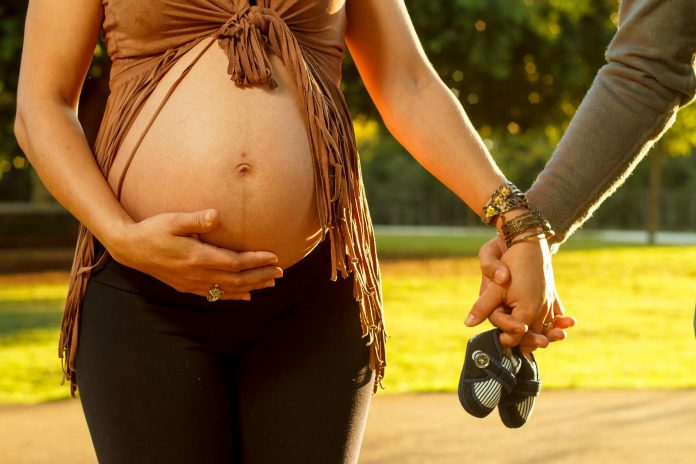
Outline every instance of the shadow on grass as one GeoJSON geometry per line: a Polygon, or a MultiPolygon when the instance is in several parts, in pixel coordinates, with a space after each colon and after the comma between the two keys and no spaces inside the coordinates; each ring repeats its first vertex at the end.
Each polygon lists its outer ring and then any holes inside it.
{"type": "Polygon", "coordinates": [[[45,329],[57,328],[60,324],[61,316],[61,309],[64,301],[59,299],[37,299],[39,300],[19,301],[0,301],[0,337],[12,336],[24,330],[45,329]]]}

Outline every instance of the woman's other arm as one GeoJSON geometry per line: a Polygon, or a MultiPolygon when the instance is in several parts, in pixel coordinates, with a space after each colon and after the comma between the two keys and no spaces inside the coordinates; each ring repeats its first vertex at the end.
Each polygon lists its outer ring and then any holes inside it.
{"type": "Polygon", "coordinates": [[[116,199],[95,161],[77,117],[77,108],[80,92],[96,46],[102,19],[102,4],[100,0],[31,0],[28,7],[17,93],[17,109],[14,128],[17,141],[43,183],[53,196],[63,205],[102,242],[109,247],[125,225],[133,222],[116,199]]]}
{"type": "MultiPolygon", "coordinates": [[[[460,198],[474,211],[480,214],[484,205],[498,186],[506,181],[473,127],[460,103],[442,81],[424,53],[402,0],[351,0],[348,4],[347,44],[367,89],[389,131],[420,164],[460,198]]],[[[513,310],[513,317],[501,325],[519,335],[512,340],[501,338],[501,342],[509,346],[518,343],[530,322],[550,312],[555,300],[550,255],[544,239],[537,241],[527,241],[514,246],[506,260],[517,256],[517,262],[510,265],[514,279],[513,284],[500,293],[513,310]],[[516,295],[522,288],[536,296],[522,305],[517,303],[516,295]]],[[[537,341],[542,345],[548,343],[545,337],[536,335],[537,341]]],[[[519,209],[506,214],[507,219],[519,213],[519,209]]],[[[541,333],[540,324],[535,333],[541,333]]]]}
{"type": "Polygon", "coordinates": [[[14,128],[18,143],[49,192],[101,242],[116,260],[154,276],[181,291],[205,295],[212,282],[218,282],[226,291],[225,299],[249,298],[248,290],[269,286],[281,270],[271,264],[277,258],[270,252],[249,252],[239,253],[205,244],[190,236],[216,228],[218,215],[213,211],[211,222],[206,222],[206,210],[190,213],[166,213],[135,223],[116,198],[96,162],[77,117],[77,108],[80,92],[97,43],[103,12],[101,0],[31,0],[28,7],[17,95],[17,110],[14,128]]]}
{"type": "Polygon", "coordinates": [[[348,4],[348,22],[346,40],[361,77],[388,130],[421,165],[451,190],[473,210],[478,213],[496,188],[507,181],[492,159],[478,134],[473,127],[460,103],[440,78],[424,53],[402,0],[350,0],[348,4]]]}

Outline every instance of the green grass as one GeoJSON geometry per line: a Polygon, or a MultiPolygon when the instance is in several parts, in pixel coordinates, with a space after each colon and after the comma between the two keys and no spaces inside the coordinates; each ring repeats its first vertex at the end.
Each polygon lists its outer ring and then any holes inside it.
{"type": "Polygon", "coordinates": [[[61,313],[67,291],[67,280],[52,282],[36,282],[25,284],[16,284],[0,283],[0,403],[29,403],[69,397],[69,387],[59,385],[62,373],[58,356],[58,341],[61,313]]]}
{"type": "MultiPolygon", "coordinates": [[[[577,318],[578,324],[569,331],[569,338],[537,353],[545,388],[696,388],[696,345],[693,328],[694,307],[696,303],[696,247],[636,247],[572,251],[564,251],[555,258],[557,285],[567,312],[577,318]]],[[[471,258],[446,258],[430,260],[382,260],[385,301],[388,363],[384,384],[388,392],[455,390],[468,338],[491,327],[487,324],[468,329],[463,322],[478,292],[479,278],[476,259],[471,258]]]]}
{"type": "MultiPolygon", "coordinates": [[[[554,258],[557,283],[567,311],[578,319],[578,325],[570,331],[569,339],[537,352],[545,388],[696,388],[696,345],[692,325],[696,300],[696,247],[613,247],[601,242],[588,242],[567,247],[554,258]]],[[[487,237],[458,238],[444,237],[393,237],[380,234],[378,238],[383,278],[388,364],[382,394],[412,391],[455,390],[468,338],[490,326],[468,328],[462,323],[478,292],[479,278],[477,261],[472,256],[487,237]],[[389,256],[408,254],[405,249],[411,250],[411,256],[438,256],[455,249],[455,257],[394,259],[389,256]]],[[[67,274],[43,281],[18,283],[16,279],[0,280],[0,403],[28,403],[69,397],[68,385],[60,386],[61,371],[57,350],[60,317],[66,292],[67,274]]]]}
{"type": "MultiPolygon", "coordinates": [[[[494,235],[490,229],[476,229],[463,232],[459,235],[445,235],[429,234],[409,235],[387,231],[378,233],[376,237],[380,258],[428,258],[462,256],[476,256],[480,247],[494,235]]],[[[634,243],[608,242],[595,238],[590,234],[585,234],[585,236],[578,239],[574,237],[563,245],[563,251],[625,247],[642,247],[634,243]]]]}

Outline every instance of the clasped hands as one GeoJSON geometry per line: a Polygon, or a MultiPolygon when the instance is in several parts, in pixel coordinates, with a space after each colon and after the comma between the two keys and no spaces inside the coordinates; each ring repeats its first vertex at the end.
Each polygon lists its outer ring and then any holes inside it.
{"type": "Polygon", "coordinates": [[[481,247],[479,254],[482,278],[479,298],[474,304],[465,322],[468,327],[476,326],[487,319],[502,331],[500,338],[501,345],[505,348],[519,345],[520,349],[525,355],[539,348],[545,348],[552,342],[562,340],[568,336],[566,330],[575,324],[575,318],[566,315],[556,289],[551,261],[551,253],[545,239],[521,242],[507,248],[505,242],[500,236],[496,236],[481,247]]]}

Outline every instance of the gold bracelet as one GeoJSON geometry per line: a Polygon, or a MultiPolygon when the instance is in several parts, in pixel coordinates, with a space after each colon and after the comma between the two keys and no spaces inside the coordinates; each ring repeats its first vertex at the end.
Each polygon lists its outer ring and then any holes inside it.
{"type": "Polygon", "coordinates": [[[501,231],[508,247],[516,243],[515,239],[525,232],[531,229],[535,229],[535,235],[543,233],[547,240],[554,236],[555,234],[549,223],[543,215],[537,210],[532,209],[524,213],[509,220],[501,227],[501,231]]]}
{"type": "Polygon", "coordinates": [[[543,234],[547,240],[554,236],[554,232],[549,224],[541,214],[536,211],[530,211],[511,220],[502,226],[502,232],[508,248],[513,245],[516,238],[525,232],[534,229],[534,234],[531,235],[543,234]]]}
{"type": "Polygon", "coordinates": [[[539,239],[546,238],[546,235],[542,232],[537,232],[525,236],[519,237],[517,237],[511,241],[510,246],[526,241],[527,241],[533,238],[539,239]]]}
{"type": "Polygon", "coordinates": [[[525,231],[531,228],[543,228],[545,220],[537,211],[530,210],[505,222],[500,229],[506,235],[504,236],[512,237],[516,236],[525,231]]]}
{"type": "Polygon", "coordinates": [[[529,208],[526,196],[513,183],[509,182],[498,187],[486,204],[484,205],[481,219],[485,224],[490,225],[494,222],[499,215],[515,209],[524,208],[529,208]]]}

